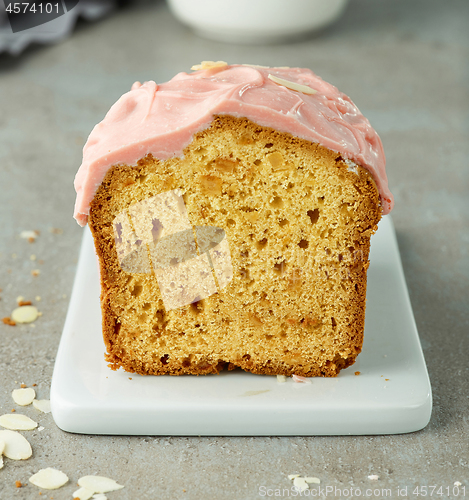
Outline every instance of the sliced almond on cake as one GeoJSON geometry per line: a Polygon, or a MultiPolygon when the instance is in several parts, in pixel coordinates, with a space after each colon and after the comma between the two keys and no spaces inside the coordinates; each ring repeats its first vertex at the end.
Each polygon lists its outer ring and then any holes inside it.
{"type": "Polygon", "coordinates": [[[300,84],[269,74],[268,78],[274,82],[291,90],[297,91],[302,93],[311,95],[317,93],[317,91],[308,86],[300,84]]]}
{"type": "Polygon", "coordinates": [[[223,61],[202,61],[201,64],[191,66],[191,70],[195,71],[204,70],[222,67],[227,66],[227,63],[223,61]]]}

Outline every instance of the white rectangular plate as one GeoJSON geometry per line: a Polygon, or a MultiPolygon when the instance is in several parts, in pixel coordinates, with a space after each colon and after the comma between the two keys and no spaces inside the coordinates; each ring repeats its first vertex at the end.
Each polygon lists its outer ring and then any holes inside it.
{"type": "Polygon", "coordinates": [[[65,431],[92,434],[152,435],[348,435],[393,434],[416,431],[426,426],[430,418],[432,405],[431,388],[407,291],[392,220],[388,215],[380,221],[379,229],[372,239],[368,285],[364,349],[355,364],[340,373],[337,378],[313,378],[307,383],[296,383],[289,377],[285,383],[278,382],[275,376],[254,375],[236,370],[215,375],[199,376],[143,376],[110,370],[104,360],[104,346],[101,333],[100,288],[93,243],[89,229],[85,231],[71,300],[55,364],[51,390],[52,414],[57,425],[65,431]]]}

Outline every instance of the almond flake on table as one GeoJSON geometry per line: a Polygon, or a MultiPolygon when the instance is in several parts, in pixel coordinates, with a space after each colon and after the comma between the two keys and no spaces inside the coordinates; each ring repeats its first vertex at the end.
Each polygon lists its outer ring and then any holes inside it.
{"type": "Polygon", "coordinates": [[[11,317],[15,322],[20,323],[30,323],[36,320],[39,315],[39,313],[36,307],[31,305],[23,305],[13,310],[11,317]]]}
{"type": "Polygon", "coordinates": [[[90,490],[94,493],[104,493],[118,490],[124,488],[124,486],[119,484],[112,479],[106,477],[100,476],[94,476],[90,475],[82,477],[78,481],[78,485],[83,488],[90,490]]]}
{"type": "Polygon", "coordinates": [[[32,430],[37,428],[38,424],[34,421],[28,417],[24,415],[15,413],[11,414],[5,414],[0,416],[0,426],[12,430],[32,430]]]}
{"type": "Polygon", "coordinates": [[[52,468],[40,469],[36,474],[35,474],[28,479],[30,483],[41,488],[50,490],[57,489],[61,487],[67,483],[69,479],[66,474],[56,469],[52,468]]]}
{"type": "Polygon", "coordinates": [[[191,66],[191,70],[196,71],[201,70],[205,70],[209,69],[222,67],[227,66],[227,63],[223,61],[202,61],[201,64],[191,66]]]}
{"type": "Polygon", "coordinates": [[[274,82],[291,90],[297,91],[306,94],[312,95],[317,93],[317,91],[308,86],[289,81],[279,77],[269,74],[268,78],[274,82]]]}
{"type": "Polygon", "coordinates": [[[32,454],[32,450],[31,446],[27,440],[19,433],[15,431],[9,430],[0,430],[0,440],[4,442],[5,446],[3,452],[6,457],[15,460],[24,460],[29,458],[32,454]]]}
{"type": "Polygon", "coordinates": [[[20,233],[20,237],[29,241],[32,242],[36,239],[39,234],[39,232],[37,231],[25,230],[20,233]]]}
{"type": "Polygon", "coordinates": [[[303,477],[295,477],[293,481],[294,486],[301,492],[304,491],[310,487],[303,477]]]}
{"type": "Polygon", "coordinates": [[[12,395],[14,402],[20,406],[26,406],[31,404],[35,398],[36,394],[34,389],[30,388],[22,388],[13,390],[12,395]]]}
{"type": "Polygon", "coordinates": [[[368,478],[370,480],[378,480],[379,478],[379,476],[377,475],[369,475],[368,478]]]}
{"type": "Polygon", "coordinates": [[[107,496],[101,493],[99,493],[94,495],[93,494],[92,499],[97,500],[107,500],[107,496]]]}
{"type": "Polygon", "coordinates": [[[320,484],[320,479],[316,477],[304,477],[305,481],[309,484],[320,484]]]}
{"type": "Polygon", "coordinates": [[[92,498],[94,494],[94,492],[93,491],[88,489],[88,488],[81,487],[73,493],[73,500],[88,500],[92,498]]]}
{"type": "Polygon", "coordinates": [[[0,469],[2,469],[4,464],[3,459],[3,452],[5,447],[5,443],[4,441],[0,439],[0,469]]]}
{"type": "Polygon", "coordinates": [[[286,382],[286,376],[284,375],[278,375],[276,376],[277,378],[277,382],[282,383],[286,382]]]}
{"type": "Polygon", "coordinates": [[[311,383],[311,380],[308,378],[303,376],[299,376],[294,374],[292,377],[293,381],[297,383],[311,383]]]}
{"type": "Polygon", "coordinates": [[[51,413],[50,400],[44,400],[46,399],[40,400],[34,399],[32,402],[33,406],[38,410],[44,413],[51,413]]]}

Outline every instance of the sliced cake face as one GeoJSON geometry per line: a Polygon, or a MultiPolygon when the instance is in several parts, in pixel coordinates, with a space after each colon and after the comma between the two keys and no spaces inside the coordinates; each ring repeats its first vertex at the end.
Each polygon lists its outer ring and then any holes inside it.
{"type": "Polygon", "coordinates": [[[145,374],[215,373],[224,367],[239,367],[255,373],[314,376],[335,376],[343,368],[353,363],[362,346],[363,337],[369,240],[381,215],[379,192],[370,173],[325,147],[246,119],[218,114],[207,128],[195,134],[181,156],[162,160],[150,155],[141,158],[136,165],[116,164],[108,170],[91,203],[89,221],[100,261],[102,288],[103,331],[111,366],[145,374]]]}

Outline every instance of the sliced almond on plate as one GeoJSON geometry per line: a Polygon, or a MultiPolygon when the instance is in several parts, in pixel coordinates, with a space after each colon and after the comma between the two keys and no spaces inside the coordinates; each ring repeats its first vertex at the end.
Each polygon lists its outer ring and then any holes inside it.
{"type": "Polygon", "coordinates": [[[56,469],[52,468],[40,469],[36,474],[35,474],[28,479],[30,483],[41,488],[51,490],[60,488],[68,482],[68,478],[66,474],[56,469]]]}
{"type": "Polygon", "coordinates": [[[35,429],[38,425],[35,421],[24,415],[16,413],[0,415],[0,426],[12,430],[31,430],[35,429]]]}
{"type": "Polygon", "coordinates": [[[6,457],[15,460],[21,460],[28,459],[32,454],[32,450],[31,446],[27,440],[19,433],[15,431],[9,430],[0,430],[0,441],[3,441],[5,445],[3,453],[6,457]]]}

